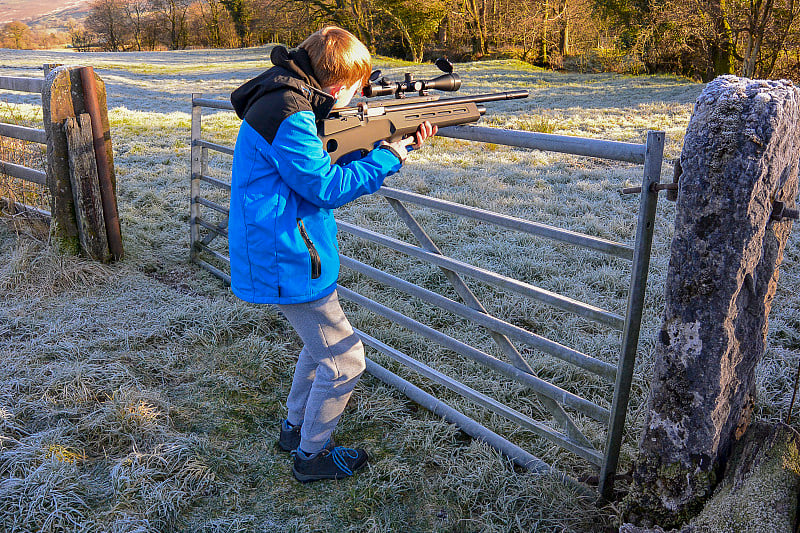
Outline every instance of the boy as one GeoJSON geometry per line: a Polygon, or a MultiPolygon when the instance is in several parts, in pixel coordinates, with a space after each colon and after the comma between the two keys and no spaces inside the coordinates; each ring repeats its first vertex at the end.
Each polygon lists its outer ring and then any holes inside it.
{"type": "Polygon", "coordinates": [[[333,209],[380,188],[386,176],[398,172],[411,148],[418,148],[438,129],[425,122],[413,137],[391,143],[383,142],[361,159],[333,166],[317,135],[316,121],[325,118],[331,110],[347,106],[356,92],[367,82],[371,69],[371,57],[365,46],[347,31],[331,25],[313,34],[294,51],[278,46],[270,54],[274,67],[235,90],[230,97],[237,115],[243,119],[234,149],[229,222],[229,243],[232,291],[247,302],[276,304],[303,340],[287,403],[288,417],[281,425],[279,445],[284,451],[296,451],[292,473],[300,482],[348,477],[366,464],[368,457],[364,450],[334,446],[330,437],[361,374],[365,370],[364,348],[343,313],[335,290],[340,266],[333,209]]]}

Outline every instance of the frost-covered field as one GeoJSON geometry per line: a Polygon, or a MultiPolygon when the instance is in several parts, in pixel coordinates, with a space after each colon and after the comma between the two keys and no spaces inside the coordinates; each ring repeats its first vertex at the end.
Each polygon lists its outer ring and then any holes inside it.
{"type": "MultiPolygon", "coordinates": [[[[360,382],[337,433],[338,442],[364,444],[374,456],[368,470],[345,482],[300,485],[291,478],[290,460],[273,446],[300,341],[272,309],[239,303],[215,278],[188,264],[188,185],[190,92],[218,99],[268,66],[268,49],[110,54],[0,51],[0,75],[42,75],[32,68],[43,63],[92,64],[107,84],[126,259],[109,267],[57,256],[47,248],[42,230],[12,223],[0,224],[0,353],[5,369],[0,379],[0,530],[64,531],[602,531],[615,523],[615,506],[598,508],[566,486],[516,470],[499,454],[467,437],[369,376],[360,382]]],[[[618,191],[641,180],[640,166],[436,138],[386,184],[627,243],[632,241],[637,200],[618,191]]],[[[542,71],[512,60],[457,65],[466,95],[512,88],[529,88],[531,99],[489,105],[485,123],[497,126],[642,143],[649,128],[668,132],[663,180],[669,179],[694,102],[703,86],[677,78],[562,74],[542,71]]],[[[415,208],[415,213],[445,254],[620,312],[624,308],[629,270],[625,263],[481,224],[415,208]]],[[[797,356],[799,291],[797,237],[791,237],[771,321],[770,348],[759,370],[759,415],[771,419],[786,417],[797,356]]],[[[614,363],[620,337],[615,332],[472,282],[474,292],[497,316],[614,363]]],[[[541,410],[533,395],[385,321],[348,306],[354,325],[536,418],[541,410]]],[[[642,418],[675,209],[664,199],[659,206],[646,312],[620,471],[629,468],[642,418]]],[[[499,356],[487,335],[453,317],[343,270],[341,282],[499,356]]],[[[587,464],[514,426],[397,369],[538,456],[577,477],[593,474],[587,464]]],[[[439,270],[342,236],[342,248],[347,253],[426,287],[451,295],[439,270]]],[[[522,351],[535,370],[559,385],[609,407],[610,385],[532,350],[522,351]]],[[[413,242],[381,198],[363,198],[341,210],[338,216],[413,242]]],[[[215,112],[204,118],[204,137],[232,146],[239,123],[232,113],[215,112]]],[[[40,108],[32,96],[7,94],[0,112],[34,119],[40,108]]],[[[421,77],[437,73],[434,67],[377,61],[386,74],[400,76],[407,68],[421,77]]],[[[575,418],[596,446],[603,447],[604,432],[591,419],[575,418]]],[[[212,159],[212,172],[224,178],[230,158],[212,159]]],[[[394,368],[386,359],[368,349],[370,357],[394,368]]]]}

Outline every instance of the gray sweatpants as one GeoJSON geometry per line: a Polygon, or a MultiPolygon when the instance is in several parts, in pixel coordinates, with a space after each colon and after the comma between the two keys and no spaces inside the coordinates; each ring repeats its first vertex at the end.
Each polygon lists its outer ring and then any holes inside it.
{"type": "Polygon", "coordinates": [[[311,455],[321,450],[336,426],[355,386],[366,366],[363,346],[343,312],[339,303],[338,295],[335,290],[331,295],[312,302],[278,306],[305,344],[299,356],[287,402],[289,423],[296,424],[302,422],[300,448],[311,455]]]}

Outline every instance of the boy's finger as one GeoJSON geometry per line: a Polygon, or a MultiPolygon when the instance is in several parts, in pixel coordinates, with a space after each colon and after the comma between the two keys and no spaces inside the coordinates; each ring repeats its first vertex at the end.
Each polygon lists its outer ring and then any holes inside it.
{"type": "Polygon", "coordinates": [[[436,126],[431,125],[430,121],[426,121],[419,125],[418,130],[414,133],[417,141],[416,145],[418,147],[422,145],[426,139],[434,134],[434,129],[436,126]]]}
{"type": "Polygon", "coordinates": [[[431,126],[430,122],[426,121],[420,125],[419,130],[420,135],[422,139],[423,140],[429,136],[431,131],[432,126],[431,126]]]}

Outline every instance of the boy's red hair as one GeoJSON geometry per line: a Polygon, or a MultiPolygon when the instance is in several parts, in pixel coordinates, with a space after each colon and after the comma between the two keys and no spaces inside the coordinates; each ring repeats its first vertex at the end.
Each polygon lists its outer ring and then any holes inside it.
{"type": "Polygon", "coordinates": [[[340,84],[349,87],[359,81],[363,84],[367,84],[371,70],[371,57],[369,52],[362,42],[348,31],[336,26],[327,26],[309,36],[299,46],[308,52],[316,76],[322,87],[327,87],[340,84]]]}

